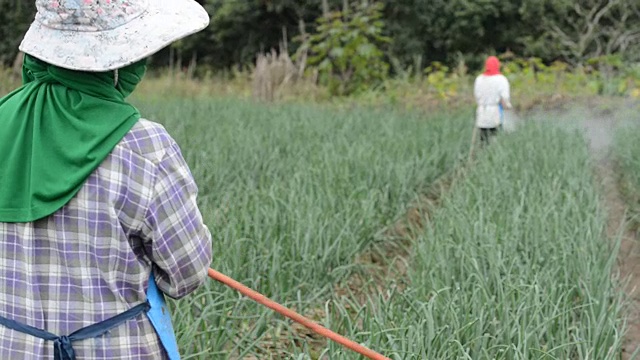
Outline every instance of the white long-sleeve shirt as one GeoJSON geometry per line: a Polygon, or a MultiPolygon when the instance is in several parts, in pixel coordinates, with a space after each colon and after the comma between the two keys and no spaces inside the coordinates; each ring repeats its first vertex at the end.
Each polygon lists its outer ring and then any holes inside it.
{"type": "Polygon", "coordinates": [[[477,103],[476,118],[476,126],[480,128],[495,128],[500,126],[501,115],[499,106],[501,102],[508,108],[511,108],[510,99],[510,86],[506,77],[502,75],[495,75],[489,76],[482,74],[476,78],[474,85],[474,95],[477,103]]]}

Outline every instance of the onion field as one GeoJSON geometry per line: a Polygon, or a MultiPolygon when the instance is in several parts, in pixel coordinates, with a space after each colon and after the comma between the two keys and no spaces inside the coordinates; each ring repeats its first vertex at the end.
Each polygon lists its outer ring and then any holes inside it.
{"type": "MultiPolygon", "coordinates": [[[[199,203],[214,240],[214,268],[342,334],[393,359],[618,359],[625,325],[622,309],[625,304],[614,273],[616,242],[605,235],[606,218],[585,140],[578,134],[542,122],[528,123],[512,134],[501,136],[493,145],[476,153],[472,163],[467,163],[473,120],[472,110],[423,114],[393,110],[339,109],[310,105],[262,105],[234,99],[155,100],[151,98],[135,101],[145,117],[163,123],[180,145],[200,188],[199,203]],[[403,269],[394,277],[370,277],[376,286],[356,289],[347,285],[351,276],[372,271],[360,255],[377,245],[401,241],[408,255],[402,257],[403,269]],[[448,185],[417,227],[400,239],[388,230],[444,178],[448,185]]],[[[324,340],[213,281],[196,294],[172,304],[174,323],[184,359],[358,359],[362,357],[324,340]]]]}

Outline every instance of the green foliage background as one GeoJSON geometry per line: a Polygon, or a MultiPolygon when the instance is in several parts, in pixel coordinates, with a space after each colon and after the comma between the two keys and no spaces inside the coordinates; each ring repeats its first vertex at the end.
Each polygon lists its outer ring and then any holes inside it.
{"type": "MultiPolygon", "coordinates": [[[[380,0],[384,7],[382,20],[385,24],[385,35],[393,40],[383,49],[387,57],[406,67],[438,61],[451,65],[462,59],[475,68],[486,54],[510,51],[522,56],[540,58],[547,63],[557,60],[577,64],[591,57],[621,53],[626,61],[640,61],[640,3],[636,0],[557,0],[380,0]]],[[[179,51],[171,54],[185,58],[185,63],[196,53],[200,64],[206,64],[213,68],[229,68],[233,66],[252,64],[256,54],[278,47],[285,29],[289,40],[301,33],[301,21],[306,33],[315,33],[318,25],[317,19],[322,16],[322,0],[198,0],[211,13],[211,24],[206,30],[175,45],[179,51]]],[[[9,65],[13,61],[20,39],[36,12],[32,0],[0,0],[0,60],[9,65]]],[[[344,0],[328,0],[331,12],[343,9],[344,0]]],[[[164,51],[153,59],[158,63],[167,63],[170,52],[164,51]]],[[[375,1],[359,0],[347,0],[353,4],[375,6],[375,1]]],[[[292,42],[289,50],[294,51],[299,44],[292,42]]]]}
{"type": "Polygon", "coordinates": [[[342,95],[363,90],[382,83],[388,73],[389,66],[384,60],[384,53],[380,50],[381,45],[391,42],[390,38],[383,36],[384,24],[381,11],[383,7],[381,3],[377,3],[372,6],[365,4],[357,4],[346,9],[341,12],[334,12],[325,17],[319,19],[317,33],[309,38],[312,57],[308,59],[309,66],[317,66],[322,78],[323,83],[328,84],[331,94],[342,95]]]}

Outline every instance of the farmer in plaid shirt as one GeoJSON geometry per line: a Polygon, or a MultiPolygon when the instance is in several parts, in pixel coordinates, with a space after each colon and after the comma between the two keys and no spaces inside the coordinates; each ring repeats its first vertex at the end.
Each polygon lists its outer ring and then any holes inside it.
{"type": "Polygon", "coordinates": [[[125,100],[142,78],[146,69],[145,58],[176,40],[207,27],[209,16],[194,0],[131,0],[109,1],[85,0],[36,0],[37,16],[19,47],[26,54],[23,69],[24,86],[0,100],[0,294],[0,359],[178,359],[172,329],[162,328],[162,320],[151,315],[163,294],[179,299],[194,291],[205,281],[211,260],[211,236],[196,204],[197,187],[176,143],[160,125],[141,118],[137,110],[125,100]]]}

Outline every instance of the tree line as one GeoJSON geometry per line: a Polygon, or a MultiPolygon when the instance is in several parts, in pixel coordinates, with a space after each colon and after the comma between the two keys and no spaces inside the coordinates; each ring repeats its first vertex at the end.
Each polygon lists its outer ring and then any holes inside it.
{"type": "MultiPolygon", "coordinates": [[[[328,13],[346,10],[356,2],[361,6],[383,4],[381,21],[384,25],[384,35],[390,39],[381,46],[389,61],[406,67],[439,62],[453,64],[461,60],[476,67],[486,54],[511,52],[519,56],[539,58],[546,62],[560,60],[572,64],[581,64],[591,58],[616,55],[629,62],[640,62],[640,1],[632,0],[376,0],[198,0],[211,14],[211,24],[205,31],[177,43],[154,58],[156,63],[167,64],[177,59],[186,62],[194,60],[199,64],[218,69],[253,64],[256,54],[278,47],[285,36],[288,40],[291,53],[302,45],[301,35],[314,34],[319,26],[318,19],[326,17],[328,13]]],[[[27,0],[0,0],[0,61],[9,66],[15,57],[19,43],[35,14],[35,2],[27,0]]]]}

